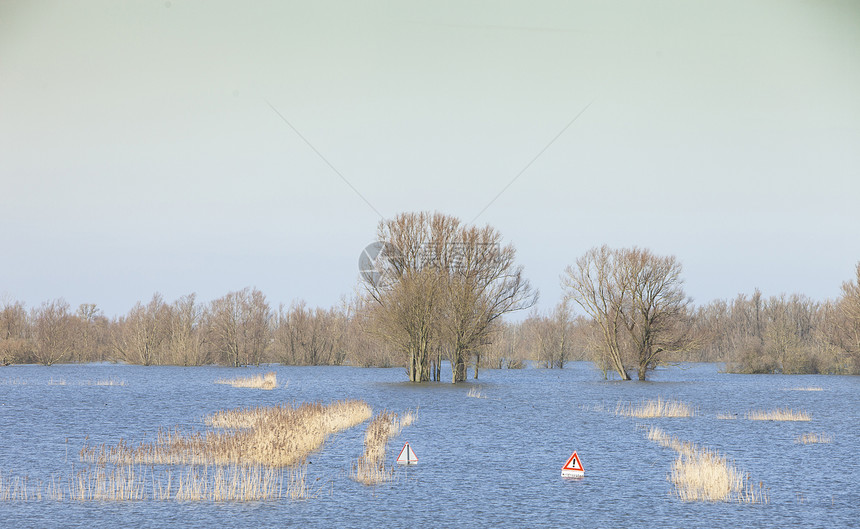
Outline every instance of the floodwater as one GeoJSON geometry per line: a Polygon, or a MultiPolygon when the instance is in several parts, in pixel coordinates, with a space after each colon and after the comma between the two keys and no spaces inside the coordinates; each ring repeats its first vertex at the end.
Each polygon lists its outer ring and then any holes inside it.
{"type": "Polygon", "coordinates": [[[0,501],[0,527],[93,526],[340,527],[844,527],[860,525],[860,377],[735,375],[719,373],[719,365],[696,364],[660,369],[646,383],[607,381],[589,363],[575,363],[562,370],[487,370],[465,384],[406,384],[404,370],[339,367],[187,368],[113,365],[19,366],[0,368],[0,475],[4,478],[27,476],[30,483],[72,473],[84,466],[77,456],[82,445],[151,439],[160,427],[203,427],[202,417],[210,412],[238,407],[363,398],[378,412],[384,409],[396,412],[419,408],[417,421],[389,443],[387,455],[392,464],[407,440],[420,460],[418,466],[395,468],[395,480],[372,488],[349,479],[350,464],[362,454],[364,424],[331,437],[309,460],[306,478],[315,485],[316,497],[306,500],[281,499],[248,503],[228,502],[22,500],[0,501]],[[668,476],[676,453],[644,438],[647,425],[722,453],[769,490],[769,504],[685,503],[672,494],[668,476]],[[658,398],[683,400],[699,412],[692,418],[633,419],[613,415],[616,404],[658,398]],[[215,379],[249,375],[274,370],[282,387],[271,391],[238,388],[214,383],[215,379]],[[745,411],[780,407],[808,412],[811,422],[770,422],[745,420],[745,411]],[[560,468],[575,449],[587,473],[583,480],[561,479],[560,468]],[[829,434],[831,443],[803,445],[794,440],[803,433],[829,434]],[[468,398],[469,389],[479,389],[486,398],[468,398]],[[101,386],[93,383],[109,379],[125,385],[101,386]],[[738,414],[736,420],[716,419],[724,413],[738,414]],[[799,391],[793,388],[813,386],[821,391],[799,391]]]}

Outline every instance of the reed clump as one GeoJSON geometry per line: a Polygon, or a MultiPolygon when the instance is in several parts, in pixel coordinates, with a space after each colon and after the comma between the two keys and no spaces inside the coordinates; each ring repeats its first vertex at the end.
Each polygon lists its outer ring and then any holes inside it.
{"type": "Polygon", "coordinates": [[[40,500],[42,497],[42,486],[40,481],[31,481],[28,477],[14,476],[6,476],[0,471],[0,501],[19,501],[40,500]]]}
{"type": "Polygon", "coordinates": [[[683,501],[733,501],[741,503],[769,503],[768,492],[760,481],[758,488],[752,484],[750,477],[739,470],[717,451],[704,448],[691,453],[680,453],[674,461],[669,479],[673,483],[675,494],[683,501]]]}
{"type": "Polygon", "coordinates": [[[146,471],[144,467],[137,468],[133,465],[124,465],[114,466],[109,469],[105,466],[97,465],[77,472],[68,484],[68,497],[73,500],[80,501],[128,501],[145,499],[145,485],[146,471]]]}
{"type": "Polygon", "coordinates": [[[798,387],[790,388],[790,390],[795,391],[823,391],[823,388],[816,386],[807,386],[803,387],[798,387]]]}
{"type": "Polygon", "coordinates": [[[364,453],[352,466],[350,473],[352,479],[366,485],[373,485],[388,481],[393,478],[393,469],[386,465],[385,459],[386,445],[390,439],[399,435],[404,428],[414,423],[418,412],[406,411],[402,417],[387,411],[383,411],[370,422],[366,431],[364,443],[365,449],[364,453]]]}
{"type": "Polygon", "coordinates": [[[810,415],[806,412],[801,410],[793,410],[789,408],[782,409],[776,409],[767,411],[763,410],[752,410],[747,412],[745,416],[750,420],[773,421],[810,421],[811,419],[810,415]]]}
{"type": "Polygon", "coordinates": [[[805,433],[799,436],[794,441],[799,444],[827,444],[832,442],[832,438],[830,435],[823,433],[811,433],[805,433]]]}
{"type": "Polygon", "coordinates": [[[214,382],[217,384],[227,384],[237,388],[251,388],[267,390],[271,390],[277,388],[277,377],[275,372],[270,372],[263,374],[259,374],[248,377],[239,377],[232,379],[218,379],[214,382]]]}
{"type": "MultiPolygon", "coordinates": [[[[234,502],[257,501],[278,499],[284,496],[283,482],[285,477],[283,469],[253,465],[212,466],[210,479],[210,467],[188,467],[178,476],[175,495],[172,497],[177,501],[202,501],[206,500],[220,502],[229,501],[234,502]]],[[[167,486],[158,491],[164,496],[156,499],[171,499],[171,480],[167,480],[167,486]]]]}
{"type": "Polygon", "coordinates": [[[674,493],[684,501],[734,501],[742,503],[767,503],[769,499],[767,491],[761,482],[756,489],[749,477],[739,470],[717,451],[701,447],[691,442],[679,440],[676,436],[670,436],[658,427],[650,427],[646,435],[648,439],[675,451],[677,455],[668,479],[673,485],[674,493]]]}
{"type": "Polygon", "coordinates": [[[338,401],[327,405],[316,403],[306,403],[296,407],[286,405],[235,410],[215,414],[206,419],[207,424],[223,429],[214,431],[159,430],[155,441],[132,445],[120,440],[116,445],[84,446],[79,454],[82,461],[100,464],[154,464],[229,465],[233,464],[278,467],[290,466],[303,462],[309,454],[320,447],[328,436],[366,421],[371,415],[371,409],[364,401],[338,401]]]}
{"type": "MultiPolygon", "coordinates": [[[[71,500],[84,502],[95,501],[138,501],[145,500],[168,501],[226,501],[237,502],[279,499],[285,495],[283,470],[255,465],[238,465],[209,467],[189,466],[179,471],[175,478],[172,470],[152,471],[145,466],[121,465],[111,467],[96,465],[79,471],[71,478],[65,480],[54,478],[45,490],[47,498],[57,501],[71,500]]],[[[290,496],[291,490],[288,485],[286,495],[290,496]]],[[[304,469],[290,473],[301,472],[303,477],[304,469]]]]}
{"type": "Polygon", "coordinates": [[[718,413],[716,417],[717,419],[722,420],[733,420],[737,419],[737,414],[727,413],[718,413]]]}
{"type": "Polygon", "coordinates": [[[615,414],[618,416],[642,418],[681,417],[692,417],[694,414],[694,409],[689,405],[680,401],[668,400],[664,400],[659,397],[655,400],[641,401],[635,405],[631,403],[619,403],[616,407],[615,414]]]}

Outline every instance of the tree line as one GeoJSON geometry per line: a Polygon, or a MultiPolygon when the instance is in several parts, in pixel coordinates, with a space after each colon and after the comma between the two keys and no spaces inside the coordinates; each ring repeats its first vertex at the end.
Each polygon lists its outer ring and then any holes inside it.
{"type": "Polygon", "coordinates": [[[647,249],[598,247],[588,251],[562,272],[560,284],[564,300],[546,314],[533,309],[538,297],[516,262],[516,250],[494,228],[469,226],[454,217],[438,213],[404,213],[379,223],[376,243],[364,255],[359,293],[333,308],[310,308],[302,301],[273,307],[260,290],[248,287],[204,303],[192,293],[169,302],[157,293],[147,303],[139,302],[126,314],[108,319],[95,304],[87,303],[74,308],[60,298],[29,309],[20,300],[0,299],[0,364],[117,361],[143,365],[251,365],[265,363],[309,365],[402,366],[413,383],[440,379],[442,362],[450,363],[452,382],[464,381],[470,368],[475,379],[483,368],[520,368],[531,362],[543,368],[563,368],[568,361],[592,360],[606,376],[643,379],[660,364],[682,361],[724,362],[728,371],[744,373],[860,373],[860,262],[855,277],[843,284],[840,298],[819,302],[799,294],[764,297],[759,291],[695,307],[684,291],[681,263],[673,256],[659,256],[647,249]],[[505,321],[505,314],[532,309],[521,322],[505,321]]]}

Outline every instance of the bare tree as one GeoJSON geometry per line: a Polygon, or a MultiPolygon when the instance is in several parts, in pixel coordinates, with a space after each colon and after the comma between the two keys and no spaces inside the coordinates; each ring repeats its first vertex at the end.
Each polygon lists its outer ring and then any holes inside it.
{"type": "Polygon", "coordinates": [[[532,358],[543,368],[562,368],[572,355],[573,341],[573,325],[567,303],[561,302],[556,306],[551,314],[547,316],[535,313],[522,324],[526,330],[532,358]]]}
{"type": "Polygon", "coordinates": [[[391,367],[405,364],[391,343],[384,341],[374,329],[377,319],[373,312],[380,309],[378,304],[364,296],[356,296],[348,305],[346,312],[346,326],[343,344],[346,361],[353,365],[368,367],[391,367]]]}
{"type": "Polygon", "coordinates": [[[167,340],[169,331],[169,317],[168,308],[160,294],[156,293],[147,305],[138,302],[126,316],[118,320],[114,326],[113,340],[114,348],[119,358],[130,363],[144,365],[156,365],[164,363],[164,345],[167,340]]]}
{"type": "Polygon", "coordinates": [[[215,354],[221,357],[224,361],[237,367],[243,365],[261,363],[269,338],[270,309],[262,292],[256,289],[246,288],[240,291],[231,292],[211,303],[209,327],[212,335],[211,345],[215,354]]]}
{"type": "Polygon", "coordinates": [[[377,234],[378,240],[384,243],[375,262],[378,269],[375,274],[362,276],[370,298],[378,305],[370,312],[374,317],[374,332],[385,342],[406,353],[407,374],[411,382],[430,381],[430,362],[431,346],[439,307],[442,302],[442,279],[436,267],[427,265],[432,261],[432,256],[428,257],[428,250],[435,245],[445,245],[444,239],[450,231],[444,222],[434,221],[434,215],[422,213],[403,213],[392,219],[380,222],[377,234]]]}
{"type": "Polygon", "coordinates": [[[673,256],[663,257],[654,255],[648,249],[611,249],[605,246],[593,249],[577,260],[576,267],[568,266],[561,280],[567,296],[578,304],[594,319],[602,335],[601,354],[624,381],[630,379],[627,368],[636,368],[639,380],[645,380],[647,372],[660,363],[662,353],[687,346],[689,339],[687,332],[689,322],[687,312],[689,301],[684,294],[680,263],[673,256]]]}
{"type": "Polygon", "coordinates": [[[76,346],[72,358],[76,362],[100,361],[105,359],[106,349],[109,347],[107,321],[95,303],[80,304],[74,316],[75,330],[77,335],[75,340],[76,346]]]}
{"type": "Polygon", "coordinates": [[[13,363],[22,363],[28,361],[32,351],[32,342],[30,338],[30,327],[27,312],[23,303],[4,298],[0,310],[0,365],[7,365],[13,363]]]}
{"type": "Polygon", "coordinates": [[[520,369],[524,367],[526,362],[526,352],[528,347],[523,324],[501,322],[493,338],[492,342],[484,348],[485,353],[479,358],[485,368],[489,367],[499,369],[520,369]]]}
{"type": "Polygon", "coordinates": [[[192,293],[176,300],[169,308],[169,336],[168,340],[169,362],[178,365],[202,365],[208,363],[210,359],[206,346],[203,324],[206,316],[204,307],[196,301],[196,295],[192,293]]]}
{"type": "Polygon", "coordinates": [[[618,257],[617,252],[604,245],[590,250],[576,261],[575,267],[568,265],[562,278],[562,286],[568,299],[574,300],[593,319],[601,334],[598,365],[607,364],[624,380],[630,379],[624,364],[622,347],[626,325],[624,312],[631,296],[630,286],[626,281],[626,275],[621,272],[621,266],[617,263],[618,257]]]}
{"type": "Polygon", "coordinates": [[[842,289],[843,296],[838,306],[840,314],[842,318],[840,329],[845,337],[846,348],[855,356],[860,360],[860,262],[856,267],[856,274],[854,280],[843,282],[842,289]]]}
{"type": "Polygon", "coordinates": [[[45,302],[33,312],[34,331],[34,354],[36,361],[44,365],[51,365],[70,357],[75,347],[75,333],[73,317],[68,303],[63,298],[49,302],[45,302]]]}
{"type": "Polygon", "coordinates": [[[378,270],[376,275],[364,278],[370,296],[378,305],[373,312],[376,317],[378,333],[387,341],[408,353],[407,370],[410,381],[429,381],[432,373],[438,378],[440,353],[444,353],[451,362],[453,383],[465,380],[468,361],[486,346],[501,316],[533,305],[537,296],[523,275],[522,267],[515,264],[515,251],[512,245],[501,246],[501,234],[489,226],[482,228],[462,226],[458,218],[437,213],[422,213],[403,213],[391,220],[381,222],[378,231],[379,240],[385,243],[377,260],[378,270]]]}
{"type": "MultiPolygon", "coordinates": [[[[506,314],[533,306],[537,300],[537,292],[533,290],[524,275],[522,266],[515,264],[516,251],[512,245],[501,246],[502,235],[492,227],[460,227],[459,222],[454,219],[449,223],[453,228],[453,242],[449,238],[448,248],[437,248],[436,254],[442,256],[440,270],[446,280],[443,285],[444,315],[439,321],[443,343],[452,367],[452,382],[463,382],[466,378],[466,364],[471,356],[479,354],[483,346],[488,344],[500,317],[506,314]]],[[[475,358],[475,378],[477,378],[480,358],[475,358]]]]}
{"type": "Polygon", "coordinates": [[[320,308],[308,309],[304,301],[295,302],[288,311],[281,305],[274,319],[274,344],[276,351],[275,356],[283,363],[293,365],[339,365],[343,363],[345,355],[342,343],[346,326],[346,315],[335,309],[324,310],[320,308]]]}

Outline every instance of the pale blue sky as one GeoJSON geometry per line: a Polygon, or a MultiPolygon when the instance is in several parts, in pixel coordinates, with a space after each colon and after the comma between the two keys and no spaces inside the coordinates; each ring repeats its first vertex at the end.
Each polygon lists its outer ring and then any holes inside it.
{"type": "Polygon", "coordinates": [[[590,102],[590,108],[479,217],[514,243],[546,310],[560,298],[559,273],[593,245],[643,246],[683,261],[687,291],[698,304],[761,288],[766,295],[799,292],[821,299],[836,297],[860,256],[860,4],[849,1],[645,1],[425,2],[395,1],[191,2],[0,2],[0,293],[33,305],[62,295],[73,305],[94,301],[112,316],[159,291],[169,300],[194,291],[205,301],[246,286],[258,286],[273,304],[304,298],[310,305],[331,306],[356,288],[358,253],[373,240],[378,216],[269,108],[268,100],[385,216],[411,210],[438,210],[470,221],[590,102]]]}

